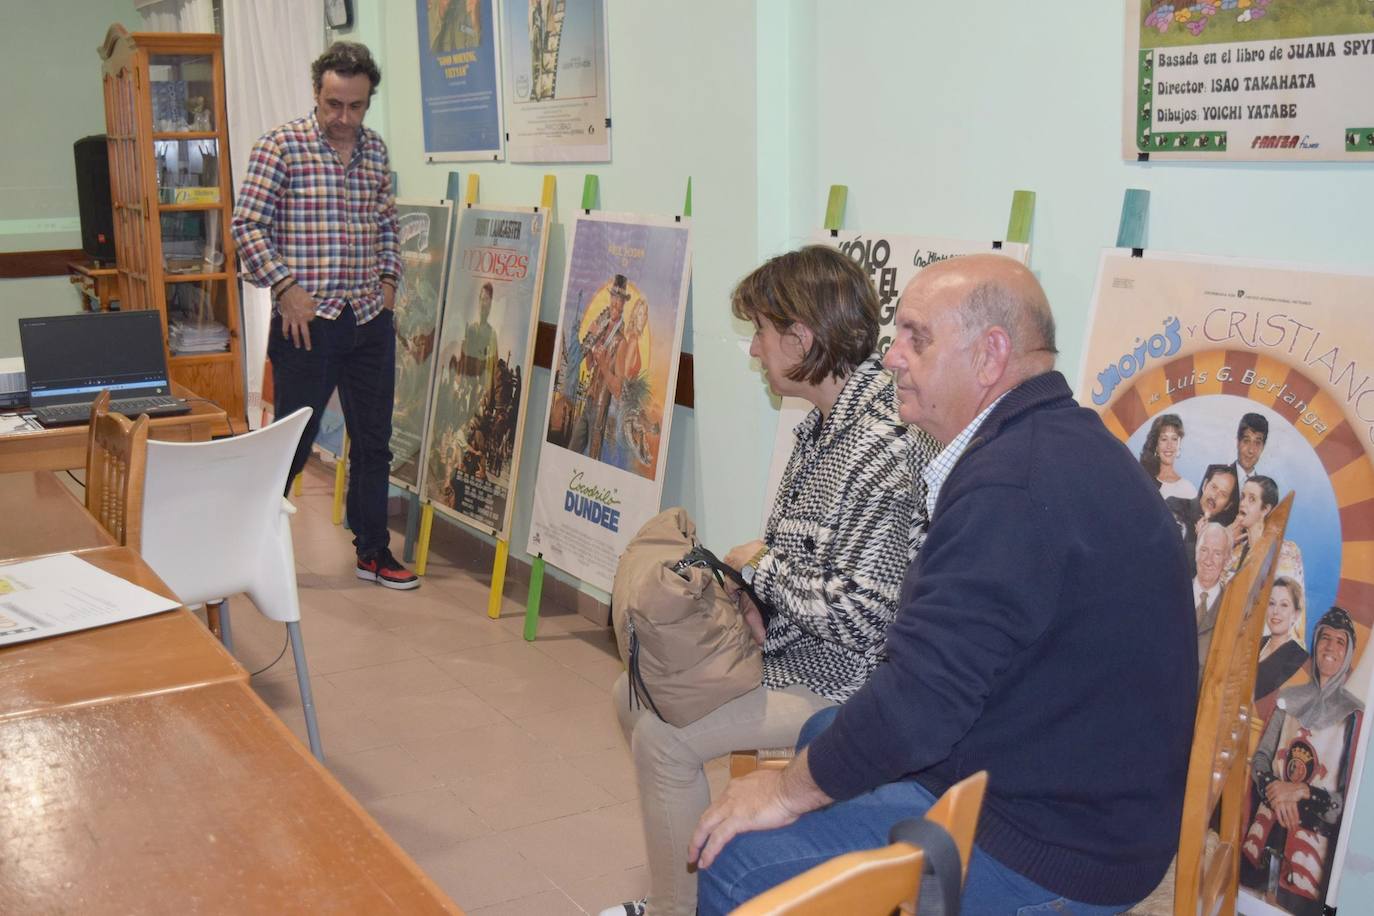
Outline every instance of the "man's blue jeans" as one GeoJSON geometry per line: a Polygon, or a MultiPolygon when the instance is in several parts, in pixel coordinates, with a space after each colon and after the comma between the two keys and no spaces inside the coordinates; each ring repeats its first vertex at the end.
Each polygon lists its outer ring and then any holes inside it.
{"type": "MultiPolygon", "coordinates": [[[[903,819],[923,816],[937,800],[919,784],[911,780],[885,785],[864,795],[806,814],[788,828],[737,835],[709,868],[698,873],[698,916],[725,914],[755,896],[819,864],[851,851],[887,846],[890,828],[903,819]]],[[[1098,906],[1071,901],[1039,886],[994,859],[974,845],[962,899],[963,911],[972,914],[1112,914],[1128,906],[1098,906]]],[[[821,732],[838,711],[838,706],[818,713],[805,724],[798,741],[799,749],[821,732]]]]}
{"type": "Polygon", "coordinates": [[[352,309],[346,306],[336,319],[313,318],[309,326],[313,348],[307,350],[282,337],[280,315],[272,316],[267,350],[273,371],[275,416],[283,417],[305,405],[314,411],[298,445],[287,485],[304,467],[319,427],[323,409],[337,386],[349,439],[349,477],[347,495],[347,517],[359,557],[368,556],[388,546],[387,507],[391,455],[390,448],[395,378],[395,338],[393,312],[385,310],[363,325],[357,325],[352,309]]]}

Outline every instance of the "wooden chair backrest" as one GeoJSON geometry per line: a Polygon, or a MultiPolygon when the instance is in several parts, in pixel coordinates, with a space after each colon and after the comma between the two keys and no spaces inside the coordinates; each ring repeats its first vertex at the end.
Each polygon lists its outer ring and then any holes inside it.
{"type": "Polygon", "coordinates": [[[86,508],[120,545],[137,549],[141,546],[143,493],[146,471],[147,441],[149,419],[145,414],[133,421],[120,414],[109,412],[110,392],[104,391],[93,404],[89,424],[86,476],[86,508]]]}
{"type": "Polygon", "coordinates": [[[1173,912],[1178,916],[1215,912],[1219,901],[1223,912],[1234,912],[1238,887],[1240,842],[1244,825],[1249,767],[1248,748],[1259,647],[1278,558],[1293,500],[1292,492],[1269,514],[1259,543],[1225,589],[1203,674],[1188,773],[1178,853],[1173,912]],[[1221,808],[1217,843],[1208,844],[1208,832],[1219,803],[1221,808]]]}
{"type": "MultiPolygon", "coordinates": [[[[888,916],[895,910],[915,914],[925,858],[920,848],[900,842],[877,849],[850,853],[821,864],[754,898],[734,911],[734,916],[827,916],[842,913],[848,916],[888,916]]],[[[958,848],[965,877],[987,782],[987,773],[982,770],[948,789],[925,816],[946,828],[958,848]]]]}

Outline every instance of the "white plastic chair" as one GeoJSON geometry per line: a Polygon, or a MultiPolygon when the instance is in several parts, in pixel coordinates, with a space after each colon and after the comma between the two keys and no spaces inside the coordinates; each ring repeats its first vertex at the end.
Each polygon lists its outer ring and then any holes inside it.
{"type": "MultiPolygon", "coordinates": [[[[319,760],[323,758],[300,626],[301,618],[289,517],[297,510],[283,495],[290,463],[311,411],[307,406],[257,431],[236,437],[201,443],[149,442],[143,508],[142,557],[183,602],[191,605],[217,602],[232,594],[245,593],[266,617],[286,624],[293,654],[311,751],[319,760]]],[[[222,631],[228,643],[228,603],[221,610],[222,631]]]]}

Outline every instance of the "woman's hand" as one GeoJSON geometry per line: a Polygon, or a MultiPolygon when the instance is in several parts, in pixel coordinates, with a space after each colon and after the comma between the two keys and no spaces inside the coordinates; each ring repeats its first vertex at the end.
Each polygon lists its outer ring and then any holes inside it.
{"type": "Polygon", "coordinates": [[[766,548],[765,542],[759,538],[737,546],[731,549],[722,559],[725,564],[737,570],[741,570],[753,556],[766,548]]]}
{"type": "Polygon", "coordinates": [[[744,589],[737,589],[734,596],[739,610],[756,644],[762,647],[766,636],[766,627],[760,610],[744,589]]]}

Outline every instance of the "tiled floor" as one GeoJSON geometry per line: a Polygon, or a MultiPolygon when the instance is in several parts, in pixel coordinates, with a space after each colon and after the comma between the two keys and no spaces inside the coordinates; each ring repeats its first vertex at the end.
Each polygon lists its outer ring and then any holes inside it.
{"type": "MultiPolygon", "coordinates": [[[[311,461],[293,525],[305,643],[328,768],[468,914],[580,914],[643,895],[648,886],[632,765],[609,700],[609,688],[621,670],[612,633],[572,613],[545,613],[534,643],[521,639],[524,607],[507,598],[499,621],[487,619],[488,576],[462,571],[458,558],[431,554],[428,573],[419,591],[396,592],[354,578],[351,534],[331,523],[332,474],[311,461]]],[[[236,657],[252,671],[268,665],[284,645],[284,628],[260,617],[243,598],[231,603],[236,657]]],[[[290,652],[253,682],[260,695],[304,741],[304,726],[290,652]]],[[[722,760],[708,768],[717,788],[726,775],[722,760]]],[[[393,534],[393,547],[399,556],[402,537],[393,534]]]]}

